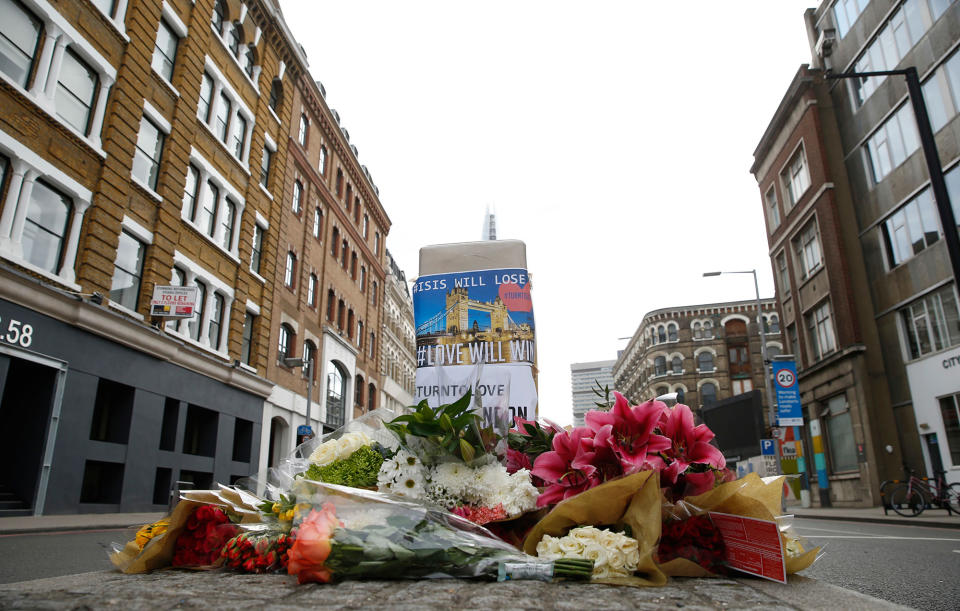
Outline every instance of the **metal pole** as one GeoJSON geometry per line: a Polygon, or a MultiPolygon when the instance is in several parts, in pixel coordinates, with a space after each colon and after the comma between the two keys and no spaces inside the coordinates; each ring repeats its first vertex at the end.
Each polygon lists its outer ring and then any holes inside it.
{"type": "Polygon", "coordinates": [[[311,358],[307,361],[308,381],[308,388],[306,402],[306,425],[312,429],[311,414],[312,388],[313,366],[313,358],[311,358]]]}
{"type": "Polygon", "coordinates": [[[763,323],[761,302],[756,271],[755,269],[751,272],[754,278],[757,304],[757,313],[758,331],[760,335],[761,343],[762,367],[764,381],[768,404],[768,412],[769,426],[771,429],[777,425],[776,413],[771,382],[767,367],[768,365],[767,348],[763,323]]]}

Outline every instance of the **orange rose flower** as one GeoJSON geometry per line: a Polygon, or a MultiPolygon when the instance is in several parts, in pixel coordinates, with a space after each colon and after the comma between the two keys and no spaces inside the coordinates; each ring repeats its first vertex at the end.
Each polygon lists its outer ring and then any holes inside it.
{"type": "Polygon", "coordinates": [[[297,575],[299,584],[311,582],[327,583],[332,579],[332,573],[324,564],[332,549],[331,539],[338,524],[333,503],[325,503],[319,511],[313,509],[297,528],[295,540],[289,552],[288,573],[297,575]]]}

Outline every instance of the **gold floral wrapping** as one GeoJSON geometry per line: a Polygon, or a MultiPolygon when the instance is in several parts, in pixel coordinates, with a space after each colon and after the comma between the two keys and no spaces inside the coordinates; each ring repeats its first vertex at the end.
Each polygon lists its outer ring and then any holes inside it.
{"type": "Polygon", "coordinates": [[[526,537],[523,548],[527,554],[536,555],[536,547],[545,534],[562,537],[572,528],[585,525],[622,527],[626,525],[630,527],[632,535],[638,542],[640,560],[635,576],[598,579],[594,582],[618,585],[645,586],[658,586],[666,584],[666,575],[658,568],[653,557],[661,527],[660,490],[658,473],[651,471],[644,471],[615,480],[611,480],[557,504],[551,512],[538,522],[526,537]]]}
{"type": "MultiPolygon", "coordinates": [[[[688,507],[692,506],[697,514],[712,512],[726,513],[760,520],[773,521],[781,514],[781,505],[783,477],[778,477],[765,481],[753,472],[740,479],[725,483],[704,494],[688,497],[682,500],[688,507]]],[[[781,531],[781,537],[784,541],[786,573],[793,574],[810,566],[814,561],[820,548],[805,550],[797,539],[781,531]],[[789,547],[794,554],[786,553],[789,547]]],[[[707,570],[692,561],[680,558],[676,558],[658,566],[668,576],[700,577],[711,575],[707,570]]]]}

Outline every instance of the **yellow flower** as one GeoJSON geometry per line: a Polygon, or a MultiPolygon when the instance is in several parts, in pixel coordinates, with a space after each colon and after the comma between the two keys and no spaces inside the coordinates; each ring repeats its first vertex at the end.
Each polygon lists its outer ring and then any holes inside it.
{"type": "Polygon", "coordinates": [[[281,507],[279,503],[280,502],[275,502],[272,507],[272,512],[278,514],[280,513],[281,507]]]}
{"type": "Polygon", "coordinates": [[[139,548],[141,549],[153,538],[165,532],[169,525],[169,519],[165,518],[151,524],[145,525],[138,530],[135,537],[135,541],[139,548]]]}

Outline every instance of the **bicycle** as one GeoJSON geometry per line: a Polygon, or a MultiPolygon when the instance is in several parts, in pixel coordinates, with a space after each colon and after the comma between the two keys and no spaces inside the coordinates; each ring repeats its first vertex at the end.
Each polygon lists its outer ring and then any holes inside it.
{"type": "Polygon", "coordinates": [[[925,509],[934,505],[947,510],[948,514],[955,513],[960,514],[960,483],[946,484],[945,471],[938,471],[933,481],[918,477],[911,470],[908,482],[898,486],[891,491],[889,498],[890,507],[899,515],[907,517],[915,517],[921,514],[925,509]]]}

